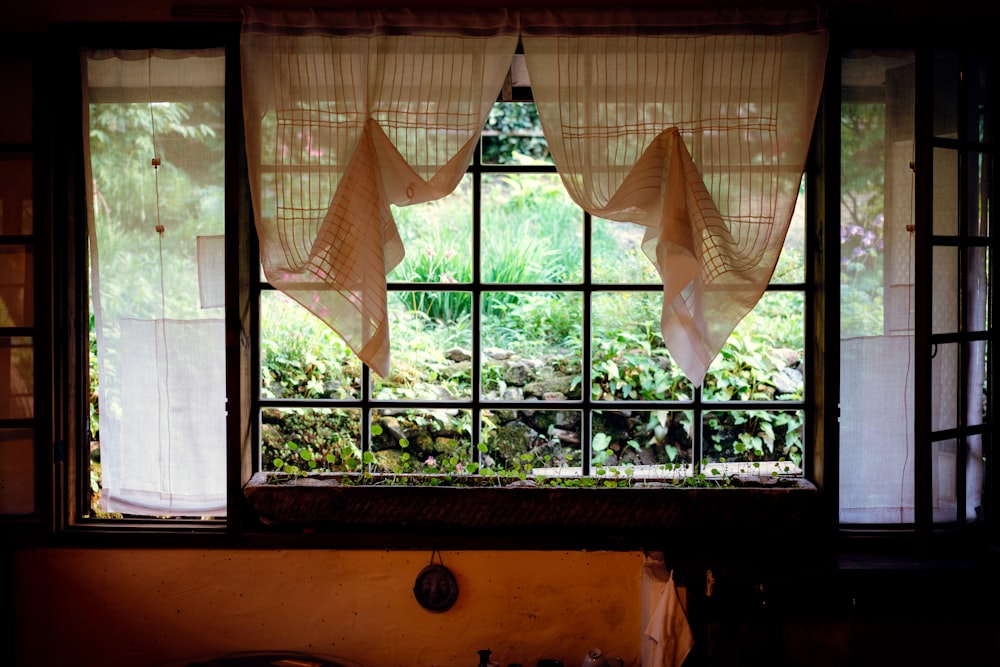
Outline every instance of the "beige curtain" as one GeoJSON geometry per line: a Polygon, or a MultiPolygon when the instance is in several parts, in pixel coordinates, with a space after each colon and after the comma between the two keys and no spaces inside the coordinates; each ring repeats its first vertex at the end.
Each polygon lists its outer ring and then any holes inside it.
{"type": "Polygon", "coordinates": [[[516,17],[507,11],[249,10],[244,11],[241,51],[245,118],[252,195],[266,279],[314,313],[340,334],[363,361],[384,377],[390,364],[385,276],[403,258],[403,249],[389,207],[430,201],[452,192],[466,171],[488,113],[503,84],[518,40],[516,17]]]}
{"type": "Polygon", "coordinates": [[[524,10],[521,16],[523,45],[533,93],[545,135],[566,189],[581,207],[599,217],[645,225],[644,249],[659,271],[664,287],[661,327],[667,348],[688,377],[699,386],[710,364],[742,317],[753,308],[768,284],[780,254],[798,191],[823,80],[828,38],[818,15],[809,13],[570,11],[524,10]]]}

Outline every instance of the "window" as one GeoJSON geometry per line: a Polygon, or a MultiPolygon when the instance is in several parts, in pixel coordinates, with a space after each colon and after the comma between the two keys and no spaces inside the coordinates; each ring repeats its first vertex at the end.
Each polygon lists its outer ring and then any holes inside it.
{"type": "Polygon", "coordinates": [[[45,340],[35,315],[36,263],[41,247],[40,239],[35,228],[32,202],[33,182],[31,103],[31,63],[23,54],[15,56],[13,47],[10,53],[3,53],[3,87],[10,99],[19,103],[7,105],[0,115],[0,514],[23,519],[34,516],[40,508],[35,503],[47,487],[36,483],[33,473],[35,462],[35,430],[46,418],[45,406],[36,402],[36,381],[38,366],[45,363],[34,352],[45,340]]]}
{"type": "Polygon", "coordinates": [[[460,188],[444,199],[394,211],[408,255],[389,275],[393,365],[385,378],[363,372],[344,347],[302,307],[261,283],[262,469],[291,472],[365,470],[383,475],[467,473],[506,477],[589,477],[604,482],[706,475],[722,482],[730,474],[802,476],[804,423],[804,209],[799,209],[771,290],[737,330],[711,368],[703,388],[695,387],[670,358],[659,330],[662,285],[650,260],[641,253],[642,227],[593,217],[573,203],[558,178],[532,102],[501,102],[493,106],[479,150],[460,188]]]}
{"type": "Polygon", "coordinates": [[[225,371],[224,98],[225,57],[221,50],[176,51],[86,51],[82,54],[86,117],[91,216],[89,246],[93,349],[91,382],[96,386],[90,405],[93,458],[90,477],[100,481],[100,514],[225,515],[226,375],[225,371]]]}
{"type": "Polygon", "coordinates": [[[840,520],[855,528],[915,526],[926,531],[932,525],[953,527],[982,519],[988,502],[985,472],[991,446],[989,328],[991,289],[988,258],[991,247],[989,154],[991,121],[985,92],[990,72],[984,61],[959,51],[940,49],[923,58],[914,50],[847,52],[842,59],[841,162],[840,520]],[[920,71],[932,72],[928,80],[935,102],[924,127],[919,122],[920,71]]]}
{"type": "MultiPolygon", "coordinates": [[[[479,145],[452,195],[424,204],[392,209],[407,255],[386,278],[392,365],[384,377],[362,364],[346,343],[267,279],[256,262],[258,241],[239,165],[241,110],[232,86],[235,49],[226,51],[229,87],[216,82],[191,92],[148,82],[108,85],[92,103],[131,106],[137,124],[149,113],[159,138],[160,166],[141,164],[148,198],[127,197],[107,210],[136,209],[135,219],[155,217],[156,179],[161,179],[160,216],[173,215],[174,186],[163,183],[168,168],[187,173],[196,207],[213,226],[191,230],[185,278],[212,276],[201,263],[219,236],[226,237],[224,307],[205,314],[226,324],[209,362],[190,361],[200,371],[214,370],[229,396],[210,447],[223,458],[209,476],[219,481],[224,506],[183,506],[148,517],[125,507],[109,517],[100,505],[80,501],[70,523],[83,527],[114,516],[119,525],[181,522],[236,531],[261,528],[244,516],[242,485],[257,471],[373,472],[384,475],[482,473],[516,478],[528,472],[629,483],[642,476],[720,476],[734,471],[810,479],[834,493],[838,519],[848,530],[909,532],[974,524],[991,515],[988,481],[991,446],[989,229],[991,110],[984,97],[992,62],[977,60],[964,50],[855,51],[844,36],[830,56],[842,75],[826,79],[823,125],[833,125],[816,144],[778,266],[760,302],[732,334],[698,389],[673,364],[657,328],[662,288],[632,226],[587,214],[567,197],[526,88],[516,86],[490,113],[479,145]],[[176,170],[168,135],[194,151],[199,162],[176,170]],[[532,233],[512,234],[511,216],[532,233]],[[840,221],[833,231],[819,224],[824,219],[840,221]]],[[[123,276],[158,296],[159,235],[153,225],[151,254],[132,275],[117,269],[99,287],[123,276]]],[[[163,317],[164,298],[154,298],[144,320],[201,319],[204,281],[165,285],[191,296],[193,314],[163,317]]],[[[77,460],[84,498],[99,454],[77,460]]],[[[71,422],[87,415],[82,401],[66,412],[71,422]]],[[[101,474],[108,462],[103,427],[99,453],[101,474]]],[[[289,137],[308,153],[315,137],[289,137]]]]}

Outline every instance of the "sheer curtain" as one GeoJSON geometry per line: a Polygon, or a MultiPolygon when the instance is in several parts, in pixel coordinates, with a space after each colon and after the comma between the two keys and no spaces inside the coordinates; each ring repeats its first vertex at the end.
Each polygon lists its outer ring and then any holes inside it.
{"type": "Polygon", "coordinates": [[[819,16],[813,13],[632,12],[618,9],[605,11],[569,11],[525,10],[522,14],[522,40],[533,94],[543,129],[562,180],[575,202],[595,216],[645,225],[644,251],[655,264],[663,281],[662,333],[671,354],[693,383],[700,385],[709,365],[741,318],[752,309],[765,289],[778,261],[798,191],[823,80],[828,38],[819,16]]]}
{"type": "Polygon", "coordinates": [[[245,9],[241,45],[244,106],[252,194],[265,277],[336,330],[363,361],[384,377],[390,364],[385,276],[402,259],[404,251],[389,207],[434,200],[452,192],[468,168],[485,120],[505,80],[518,39],[516,16],[506,11],[312,10],[265,10],[245,9]]]}
{"type": "Polygon", "coordinates": [[[200,239],[218,239],[224,232],[223,170],[217,167],[224,154],[223,135],[212,127],[223,119],[225,62],[222,50],[153,50],[133,51],[85,51],[81,57],[86,162],[89,188],[88,222],[92,305],[98,355],[99,431],[102,506],[105,511],[158,516],[220,516],[226,513],[226,430],[225,337],[223,303],[202,299],[207,282],[219,284],[222,273],[208,271],[200,239]]]}

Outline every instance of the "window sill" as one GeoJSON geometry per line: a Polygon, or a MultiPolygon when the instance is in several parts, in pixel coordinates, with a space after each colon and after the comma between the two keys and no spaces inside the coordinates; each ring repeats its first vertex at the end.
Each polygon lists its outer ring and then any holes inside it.
{"type": "Polygon", "coordinates": [[[276,530],[331,533],[364,532],[464,535],[566,536],[597,535],[635,546],[654,547],[665,538],[713,535],[733,539],[745,534],[758,538],[802,537],[820,527],[820,494],[814,485],[803,479],[786,480],[786,484],[767,483],[712,488],[665,485],[644,485],[625,488],[514,485],[500,486],[456,486],[343,484],[339,475],[320,475],[298,478],[288,477],[279,483],[268,482],[268,473],[257,473],[243,489],[250,506],[263,526],[276,530]]]}

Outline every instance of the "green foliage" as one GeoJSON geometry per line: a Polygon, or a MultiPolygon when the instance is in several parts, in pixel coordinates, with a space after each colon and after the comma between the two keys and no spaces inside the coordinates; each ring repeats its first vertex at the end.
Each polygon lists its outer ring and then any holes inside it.
{"type": "Polygon", "coordinates": [[[527,160],[540,163],[551,163],[547,142],[543,135],[535,104],[510,102],[512,103],[498,103],[492,108],[485,124],[483,133],[482,158],[483,163],[503,165],[521,163],[527,160]]]}
{"type": "Polygon", "coordinates": [[[881,335],[883,330],[884,187],[885,109],[884,104],[844,104],[841,108],[841,140],[843,145],[841,171],[841,336],[881,335]]]}
{"type": "Polygon", "coordinates": [[[347,398],[358,395],[360,378],[360,364],[341,338],[323,322],[281,293],[273,292],[262,296],[261,341],[261,396],[268,398],[347,398]]]}
{"type": "Polygon", "coordinates": [[[357,411],[341,410],[317,410],[305,408],[262,409],[261,454],[263,469],[296,474],[306,472],[357,471],[361,457],[360,440],[360,424],[357,411]]]}

